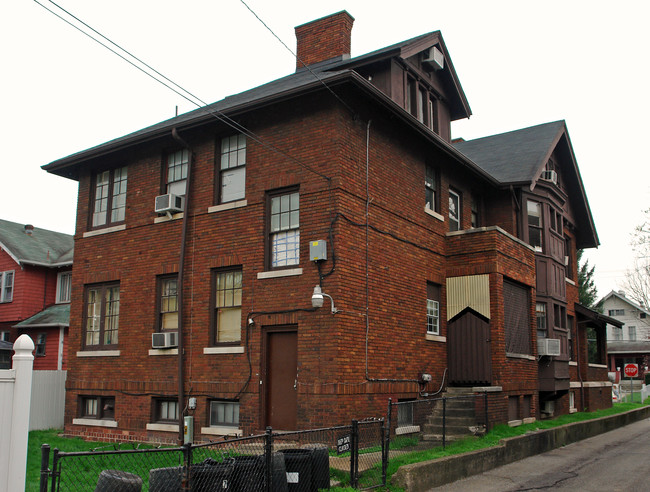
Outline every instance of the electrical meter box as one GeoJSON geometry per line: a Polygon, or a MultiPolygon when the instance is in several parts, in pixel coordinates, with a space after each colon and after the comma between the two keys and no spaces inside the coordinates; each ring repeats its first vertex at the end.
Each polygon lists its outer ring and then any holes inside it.
{"type": "Polygon", "coordinates": [[[310,261],[321,261],[327,259],[327,246],[325,240],[318,240],[316,241],[310,241],[310,261]]]}
{"type": "Polygon", "coordinates": [[[184,416],[184,444],[191,443],[193,442],[193,436],[194,420],[193,416],[184,416]]]}

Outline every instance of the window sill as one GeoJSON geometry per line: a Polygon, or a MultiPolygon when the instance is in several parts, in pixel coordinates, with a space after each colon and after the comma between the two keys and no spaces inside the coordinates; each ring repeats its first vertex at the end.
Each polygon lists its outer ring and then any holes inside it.
{"type": "Polygon", "coordinates": [[[572,280],[568,278],[565,278],[566,283],[568,283],[574,286],[577,284],[572,280]]]}
{"type": "Polygon", "coordinates": [[[588,367],[599,368],[603,368],[607,369],[608,367],[607,365],[603,364],[590,363],[589,362],[588,367]]]}
{"type": "Polygon", "coordinates": [[[415,433],[419,433],[420,431],[420,426],[414,425],[408,425],[410,426],[405,426],[399,427],[395,429],[395,434],[398,435],[410,434],[415,433]]]}
{"type": "Polygon", "coordinates": [[[171,432],[178,432],[179,430],[178,424],[172,424],[152,423],[146,423],[146,430],[156,431],[171,432]]]}
{"type": "Polygon", "coordinates": [[[428,333],[425,335],[425,339],[429,341],[444,342],[446,342],[446,337],[437,335],[429,334],[428,333]]]}
{"type": "Polygon", "coordinates": [[[530,424],[535,422],[536,420],[536,418],[534,417],[523,418],[523,424],[530,424]]]}
{"type": "Polygon", "coordinates": [[[514,358],[534,361],[537,359],[533,356],[528,354],[507,353],[506,353],[506,357],[509,358],[514,358]]]}
{"type": "Polygon", "coordinates": [[[511,420],[507,422],[507,423],[509,427],[515,427],[519,426],[523,424],[523,420],[511,420]]]}
{"type": "Polygon", "coordinates": [[[229,202],[214,206],[208,207],[208,213],[212,213],[224,211],[247,206],[247,200],[243,199],[245,200],[240,200],[229,202]]]}
{"type": "Polygon", "coordinates": [[[569,361],[569,366],[576,366],[578,365],[576,361],[569,361]]]}
{"type": "Polygon", "coordinates": [[[178,350],[179,349],[176,348],[172,349],[151,349],[148,351],[148,355],[151,356],[161,356],[178,355],[178,350]]]}
{"type": "Polygon", "coordinates": [[[444,222],[444,216],[425,206],[424,208],[424,212],[429,215],[441,221],[442,222],[444,222]]]}
{"type": "Polygon", "coordinates": [[[165,216],[159,216],[154,219],[154,224],[163,223],[175,220],[182,219],[185,213],[181,212],[177,212],[179,213],[174,214],[173,213],[171,217],[165,216]]]}
{"type": "Polygon", "coordinates": [[[203,353],[208,355],[213,354],[235,354],[244,353],[244,346],[224,346],[222,347],[206,347],[203,349],[203,353]]]}
{"type": "Polygon", "coordinates": [[[115,226],[94,230],[88,231],[83,233],[83,238],[91,237],[115,232],[122,231],[126,229],[126,224],[123,224],[115,226]]]}
{"type": "Polygon", "coordinates": [[[230,435],[239,436],[237,437],[243,436],[243,430],[235,427],[223,426],[218,427],[216,426],[214,427],[201,427],[201,434],[212,435],[216,435],[223,436],[230,435]]]}
{"type": "Polygon", "coordinates": [[[120,350],[93,350],[91,351],[78,351],[76,354],[77,357],[116,357],[120,356],[120,350]]]}
{"type": "Polygon", "coordinates": [[[290,269],[271,271],[259,272],[257,275],[257,279],[264,279],[277,278],[302,275],[304,269],[300,268],[293,268],[295,269],[290,269]]]}
{"type": "Polygon", "coordinates": [[[72,420],[74,425],[80,425],[102,427],[107,427],[116,428],[118,425],[117,421],[113,420],[104,420],[94,419],[80,418],[76,418],[72,420]]]}

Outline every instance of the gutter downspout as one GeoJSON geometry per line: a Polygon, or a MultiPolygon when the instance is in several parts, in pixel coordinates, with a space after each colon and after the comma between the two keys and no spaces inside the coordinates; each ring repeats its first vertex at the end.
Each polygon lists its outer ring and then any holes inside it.
{"type": "Polygon", "coordinates": [[[189,222],[189,215],[191,191],[191,173],[193,157],[193,153],[190,147],[179,135],[175,126],[172,130],[172,137],[185,148],[188,150],[189,154],[186,184],[185,203],[185,208],[183,212],[183,217],[180,249],[179,268],[177,286],[178,308],[178,419],[179,431],[178,440],[179,444],[183,444],[184,438],[184,413],[185,409],[184,394],[184,363],[183,324],[183,306],[184,302],[183,289],[183,281],[185,265],[185,250],[188,226],[189,222]]]}

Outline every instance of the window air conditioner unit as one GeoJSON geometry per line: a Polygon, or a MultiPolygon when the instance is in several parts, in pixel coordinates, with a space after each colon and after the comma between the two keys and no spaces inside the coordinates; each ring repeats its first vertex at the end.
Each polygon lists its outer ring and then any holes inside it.
{"type": "Polygon", "coordinates": [[[170,348],[178,346],[178,332],[162,332],[158,333],[152,333],[152,349],[163,349],[170,348]]]}
{"type": "Polygon", "coordinates": [[[155,198],[155,213],[171,213],[180,212],[184,210],[184,197],[182,196],[171,194],[167,194],[163,195],[160,195],[155,198]]]}
{"type": "Polygon", "coordinates": [[[560,339],[543,338],[538,340],[538,356],[560,356],[560,339]]]}
{"type": "Polygon", "coordinates": [[[431,69],[436,70],[440,70],[444,68],[444,55],[440,50],[435,47],[431,47],[427,55],[426,53],[423,62],[423,63],[428,65],[431,69]]]}
{"type": "Polygon", "coordinates": [[[557,178],[558,180],[557,172],[553,170],[546,170],[542,172],[542,179],[553,182],[555,184],[557,184],[557,178]]]}

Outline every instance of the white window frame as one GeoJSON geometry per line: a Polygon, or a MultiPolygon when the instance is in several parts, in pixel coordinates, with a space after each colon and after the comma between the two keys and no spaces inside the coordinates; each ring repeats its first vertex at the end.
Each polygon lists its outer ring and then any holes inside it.
{"type": "Polygon", "coordinates": [[[460,193],[454,191],[450,189],[449,192],[449,231],[457,231],[461,230],[462,206],[460,193]],[[455,199],[456,216],[454,217],[452,214],[452,204],[454,201],[454,197],[455,199]]]}
{"type": "Polygon", "coordinates": [[[167,155],[165,170],[166,174],[166,192],[169,193],[185,197],[187,184],[187,176],[190,159],[190,152],[186,149],[182,149],[167,155]]]}
{"type": "Polygon", "coordinates": [[[246,164],[247,152],[247,144],[245,135],[240,134],[222,138],[221,143],[221,152],[219,172],[220,173],[219,180],[220,185],[219,196],[219,203],[226,203],[245,199],[246,164]]]}
{"type": "Polygon", "coordinates": [[[239,426],[240,418],[240,402],[236,401],[214,400],[210,400],[209,427],[231,427],[236,428],[239,426]],[[224,405],[225,414],[230,413],[231,417],[222,421],[213,421],[213,405],[224,405]]]}
{"type": "Polygon", "coordinates": [[[0,331],[0,341],[4,341],[9,342],[10,340],[11,334],[9,330],[3,330],[5,331],[0,331]]]}
{"type": "Polygon", "coordinates": [[[271,269],[282,268],[299,265],[300,259],[300,221],[299,217],[300,211],[300,198],[298,189],[282,193],[271,195],[269,202],[269,231],[270,253],[269,265],[271,269]],[[288,203],[284,202],[285,196],[288,203]]]}
{"type": "Polygon", "coordinates": [[[57,283],[56,302],[57,304],[66,303],[70,303],[71,299],[71,284],[72,272],[69,270],[63,272],[59,272],[57,276],[57,283]]]}
{"type": "Polygon", "coordinates": [[[636,341],[637,339],[637,333],[636,326],[628,326],[628,337],[630,341],[636,341]]]}
{"type": "Polygon", "coordinates": [[[13,295],[15,284],[15,270],[0,272],[0,303],[7,303],[13,301],[13,295]],[[9,295],[7,295],[7,289],[9,289],[9,295]]]}

